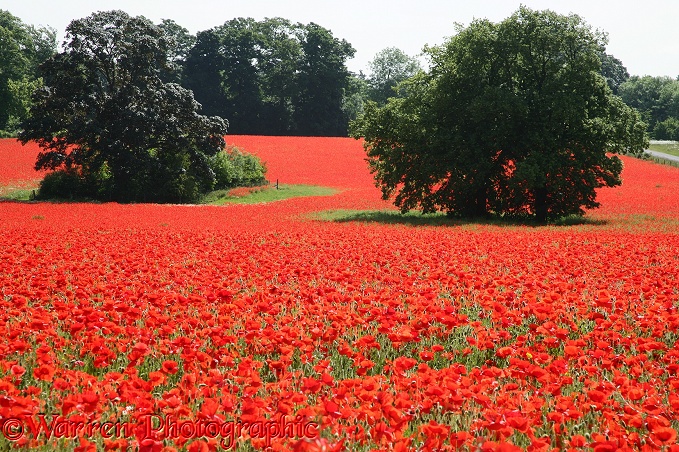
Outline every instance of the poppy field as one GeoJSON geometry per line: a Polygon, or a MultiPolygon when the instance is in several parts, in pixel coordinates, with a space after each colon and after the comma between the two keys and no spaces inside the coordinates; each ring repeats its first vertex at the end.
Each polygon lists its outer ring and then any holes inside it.
{"type": "MultiPolygon", "coordinates": [[[[211,451],[215,450],[344,451],[679,450],[679,169],[624,157],[623,186],[599,191],[600,209],[588,213],[584,221],[543,227],[499,223],[386,221],[376,213],[392,210],[373,183],[360,141],[344,138],[227,136],[227,143],[259,156],[267,163],[269,181],[335,188],[334,195],[295,198],[263,204],[184,205],[0,202],[0,449],[59,451],[211,451]],[[351,221],[360,211],[371,221],[351,221]]],[[[31,186],[42,177],[31,170],[38,148],[0,139],[0,186],[31,186]]]]}

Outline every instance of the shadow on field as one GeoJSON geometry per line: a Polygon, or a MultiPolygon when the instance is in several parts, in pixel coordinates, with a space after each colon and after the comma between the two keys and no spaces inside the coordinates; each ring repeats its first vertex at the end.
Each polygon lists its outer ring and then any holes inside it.
{"type": "Polygon", "coordinates": [[[511,218],[501,217],[479,218],[450,218],[445,213],[425,214],[414,212],[403,214],[397,211],[373,210],[332,210],[317,213],[313,215],[314,219],[339,223],[356,222],[414,226],[454,226],[477,225],[510,226],[525,226],[534,227],[547,226],[606,225],[607,221],[578,216],[569,216],[547,223],[541,223],[529,218],[511,218]]]}

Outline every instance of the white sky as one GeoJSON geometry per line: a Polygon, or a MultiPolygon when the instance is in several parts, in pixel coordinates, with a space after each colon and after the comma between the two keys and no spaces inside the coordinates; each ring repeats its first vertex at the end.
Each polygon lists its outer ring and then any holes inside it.
{"type": "Polygon", "coordinates": [[[49,25],[57,30],[59,43],[63,41],[65,29],[71,20],[85,17],[96,11],[120,9],[133,16],[142,15],[157,23],[162,19],[172,19],[193,33],[218,26],[236,17],[252,17],[258,20],[268,17],[281,17],[294,22],[314,22],[330,30],[336,38],[346,39],[356,50],[355,58],[347,62],[351,71],[368,73],[368,62],[381,50],[387,47],[397,47],[412,56],[418,55],[425,44],[441,45],[446,37],[454,34],[454,22],[467,24],[475,18],[486,18],[497,23],[518,10],[521,3],[533,9],[550,9],[562,14],[575,13],[583,17],[588,24],[607,33],[609,37],[608,52],[622,61],[632,75],[679,76],[679,0],[385,0],[84,0],[0,0],[0,7],[21,18],[24,23],[35,25],[49,25]]]}

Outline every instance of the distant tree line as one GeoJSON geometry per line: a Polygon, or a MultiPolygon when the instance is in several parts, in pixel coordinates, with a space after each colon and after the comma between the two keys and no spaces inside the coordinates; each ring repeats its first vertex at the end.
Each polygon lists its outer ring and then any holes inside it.
{"type": "Polygon", "coordinates": [[[619,94],[625,103],[639,111],[647,124],[649,133],[654,139],[663,140],[679,140],[679,76],[676,80],[669,77],[633,76],[620,85],[619,94]]]}
{"type": "Polygon", "coordinates": [[[316,24],[294,24],[282,18],[266,19],[259,22],[252,19],[237,18],[210,30],[199,32],[194,45],[187,53],[183,63],[182,84],[193,91],[197,101],[202,104],[204,114],[228,117],[234,133],[277,135],[346,135],[348,119],[342,109],[342,101],[348,86],[350,73],[346,67],[346,60],[354,55],[355,49],[346,41],[335,38],[330,31],[316,24]]]}
{"type": "MultiPolygon", "coordinates": [[[[349,122],[361,115],[368,100],[384,106],[388,98],[404,96],[397,85],[422,70],[418,60],[393,47],[385,48],[369,63],[368,75],[351,73],[345,64],[356,52],[346,40],[335,38],[331,31],[313,23],[293,23],[280,17],[257,21],[251,18],[238,18],[194,35],[173,20],[163,20],[158,26],[169,40],[167,67],[163,69],[162,79],[191,90],[204,115],[221,117],[229,120],[229,132],[233,134],[346,136],[349,122]]],[[[32,104],[31,93],[42,83],[39,66],[57,51],[56,30],[28,25],[6,11],[0,10],[0,136],[15,135],[22,120],[27,117],[32,104]]],[[[630,76],[620,59],[600,51],[601,71],[613,93],[619,95],[626,104],[639,110],[652,138],[679,140],[679,78],[630,76]]]]}
{"type": "Polygon", "coordinates": [[[602,65],[601,71],[613,93],[621,97],[624,103],[638,110],[647,126],[647,130],[651,138],[659,140],[674,140],[679,141],[679,75],[676,79],[666,76],[631,76],[620,60],[601,51],[600,56],[602,65]]]}

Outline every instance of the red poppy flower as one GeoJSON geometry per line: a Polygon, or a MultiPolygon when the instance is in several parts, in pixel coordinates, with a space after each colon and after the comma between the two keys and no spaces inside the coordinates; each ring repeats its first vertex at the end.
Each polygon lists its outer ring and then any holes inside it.
{"type": "Polygon", "coordinates": [[[25,374],[26,371],[25,368],[20,365],[14,365],[11,367],[11,371],[12,375],[17,376],[15,377],[20,377],[25,374]]]}
{"type": "Polygon", "coordinates": [[[50,365],[43,365],[34,369],[33,373],[36,379],[44,381],[50,381],[53,379],[55,372],[55,368],[50,365]]]}
{"type": "Polygon", "coordinates": [[[167,360],[163,362],[161,369],[165,374],[176,374],[178,371],[178,365],[175,361],[169,360],[167,360]]]}
{"type": "Polygon", "coordinates": [[[671,427],[659,427],[652,430],[651,439],[652,442],[657,445],[669,445],[675,443],[677,439],[677,433],[675,429],[671,427]]]}

